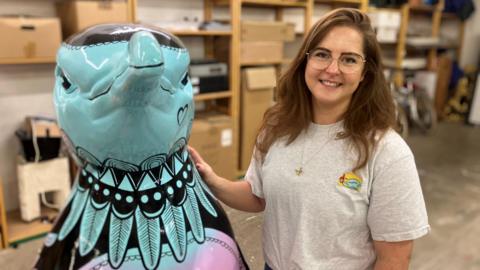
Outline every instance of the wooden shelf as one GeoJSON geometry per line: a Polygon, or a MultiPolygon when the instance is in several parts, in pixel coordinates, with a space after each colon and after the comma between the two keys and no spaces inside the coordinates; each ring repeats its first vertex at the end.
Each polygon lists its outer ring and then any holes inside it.
{"type": "Polygon", "coordinates": [[[277,60],[275,61],[265,61],[247,62],[241,62],[241,65],[244,66],[255,66],[272,65],[276,65],[283,64],[284,60],[277,60]]]}
{"type": "Polygon", "coordinates": [[[362,0],[315,0],[315,3],[322,4],[362,4],[362,0]]]}
{"type": "Polygon", "coordinates": [[[442,12],[442,18],[449,19],[456,19],[460,20],[460,19],[455,13],[449,12],[442,12]]]}
{"type": "MultiPolygon", "coordinates": [[[[291,7],[306,8],[307,6],[307,2],[301,1],[291,1],[271,0],[241,0],[242,5],[248,6],[265,7],[291,7]]],[[[213,2],[217,5],[229,5],[231,1],[227,0],[216,0],[213,2]]]]}
{"type": "Polygon", "coordinates": [[[216,92],[201,94],[195,95],[194,98],[195,101],[201,101],[218,99],[223,98],[228,98],[232,97],[232,92],[230,91],[222,91],[220,92],[216,92]]]}
{"type": "Polygon", "coordinates": [[[231,35],[231,31],[221,31],[201,30],[168,30],[173,34],[179,36],[229,36],[231,35]]]}
{"type": "Polygon", "coordinates": [[[368,8],[368,12],[377,12],[381,11],[392,12],[401,12],[401,8],[387,7],[381,7],[369,6],[368,8]]]}
{"type": "Polygon", "coordinates": [[[427,44],[420,44],[422,45],[416,44],[411,44],[407,41],[406,45],[407,49],[414,50],[421,50],[440,49],[457,49],[459,48],[458,44],[454,44],[450,43],[442,42],[427,44]]]}
{"type": "Polygon", "coordinates": [[[56,63],[56,58],[54,57],[43,57],[41,58],[0,58],[0,64],[52,64],[56,63]]]}
{"type": "Polygon", "coordinates": [[[254,62],[242,62],[241,65],[244,66],[257,66],[270,65],[290,64],[293,60],[292,58],[285,58],[285,59],[273,61],[254,62]]]}
{"type": "Polygon", "coordinates": [[[398,42],[396,41],[378,41],[378,43],[382,46],[397,46],[398,42]]]}
{"type": "MultiPolygon", "coordinates": [[[[14,244],[35,237],[41,236],[49,232],[52,228],[52,224],[43,222],[39,220],[35,220],[31,222],[26,222],[21,219],[20,212],[19,210],[15,210],[7,212],[8,233],[8,237],[7,239],[9,244],[14,244]]],[[[59,212],[48,208],[42,208],[41,212],[41,216],[46,216],[50,219],[54,218],[59,212]]]]}
{"type": "Polygon", "coordinates": [[[427,13],[427,14],[435,12],[437,8],[436,6],[421,4],[423,5],[410,5],[410,10],[413,12],[423,13],[427,13]]]}

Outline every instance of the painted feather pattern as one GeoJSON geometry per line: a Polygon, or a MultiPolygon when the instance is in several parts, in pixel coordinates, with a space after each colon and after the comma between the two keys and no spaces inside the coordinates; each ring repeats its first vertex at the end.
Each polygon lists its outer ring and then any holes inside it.
{"type": "Polygon", "coordinates": [[[131,232],[133,221],[133,216],[123,219],[118,218],[114,213],[110,213],[110,225],[109,248],[109,258],[112,266],[116,268],[120,266],[124,257],[131,232]]]}
{"type": "Polygon", "coordinates": [[[195,193],[200,201],[201,203],[205,208],[212,216],[217,217],[217,214],[214,208],[209,201],[205,194],[203,189],[202,188],[198,183],[198,180],[195,181],[197,182],[196,185],[194,187],[195,193]]]}
{"type": "Polygon", "coordinates": [[[78,186],[71,201],[71,210],[60,230],[59,242],[67,236],[75,226],[80,226],[79,245],[79,252],[81,256],[85,256],[94,248],[99,237],[104,229],[109,229],[108,259],[112,267],[116,268],[120,267],[125,259],[133,229],[137,228],[134,233],[144,266],[149,269],[154,269],[160,264],[162,244],[167,243],[177,261],[183,261],[187,252],[187,220],[190,225],[191,232],[196,242],[202,244],[205,240],[205,227],[200,212],[202,207],[213,217],[217,217],[217,213],[208,196],[209,192],[207,187],[203,185],[201,178],[193,163],[189,158],[186,149],[182,148],[168,157],[170,161],[165,161],[161,166],[144,171],[138,169],[133,172],[120,171],[112,168],[95,168],[108,173],[97,174],[84,169],[76,185],[78,186]],[[163,183],[159,173],[164,168],[163,183]],[[109,216],[109,226],[103,225],[109,216]],[[162,231],[166,237],[161,240],[162,231]],[[134,200],[135,194],[141,194],[134,200]],[[168,177],[165,172],[170,172],[168,177]]]}
{"type": "Polygon", "coordinates": [[[58,240],[61,241],[68,235],[77,223],[83,212],[84,207],[88,197],[88,190],[83,190],[79,188],[77,182],[76,186],[74,193],[75,192],[73,200],[71,204],[71,208],[65,221],[60,231],[58,240]]]}
{"type": "Polygon", "coordinates": [[[108,204],[104,207],[98,210],[93,206],[91,200],[87,205],[84,213],[82,219],[80,227],[79,246],[79,251],[81,256],[84,256],[88,253],[94,248],[100,234],[103,229],[104,223],[110,208],[110,204],[108,204]]]}
{"type": "Polygon", "coordinates": [[[193,235],[198,242],[204,242],[204,231],[199,208],[196,197],[194,192],[191,188],[187,188],[187,198],[183,206],[186,215],[190,225],[193,235]]]}
{"type": "Polygon", "coordinates": [[[149,269],[153,269],[158,265],[161,248],[160,229],[160,223],[158,218],[149,219],[144,216],[139,208],[135,212],[135,219],[137,227],[137,235],[139,243],[139,247],[145,266],[149,269]]]}
{"type": "Polygon", "coordinates": [[[161,217],[169,243],[176,258],[180,261],[184,258],[186,251],[186,229],[183,211],[180,207],[172,206],[167,200],[166,202],[165,209],[161,216],[161,217]]]}

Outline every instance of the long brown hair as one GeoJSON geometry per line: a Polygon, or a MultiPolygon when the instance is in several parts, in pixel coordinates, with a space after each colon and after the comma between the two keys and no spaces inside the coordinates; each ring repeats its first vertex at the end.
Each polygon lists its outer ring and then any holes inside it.
{"type": "Polygon", "coordinates": [[[287,137],[287,145],[294,141],[303,130],[307,129],[312,120],[312,106],[311,102],[312,96],[307,87],[304,76],[307,62],[307,53],[320,43],[329,31],[338,26],[346,26],[357,30],[363,37],[363,49],[366,61],[363,72],[363,79],[354,93],[350,103],[344,115],[344,132],[341,138],[351,140],[358,153],[358,160],[354,170],[364,167],[367,162],[376,143],[375,136],[383,133],[391,127],[395,127],[395,110],[393,98],[386,82],[381,61],[380,47],[377,41],[368,16],[356,9],[346,8],[341,8],[332,11],[323,16],[311,29],[305,38],[296,56],[285,73],[279,78],[276,89],[276,104],[266,111],[258,134],[259,138],[256,143],[256,158],[263,160],[271,145],[279,138],[287,137]]]}

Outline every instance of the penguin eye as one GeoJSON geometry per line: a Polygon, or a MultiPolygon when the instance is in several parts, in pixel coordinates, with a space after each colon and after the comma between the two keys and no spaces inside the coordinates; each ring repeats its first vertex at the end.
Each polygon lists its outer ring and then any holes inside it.
{"type": "Polygon", "coordinates": [[[68,90],[71,86],[71,84],[67,78],[64,74],[63,72],[61,73],[62,85],[65,90],[68,90]]]}
{"type": "Polygon", "coordinates": [[[60,80],[60,82],[62,86],[65,91],[65,92],[69,93],[73,92],[73,91],[75,88],[71,82],[69,80],[63,71],[64,70],[59,69],[57,74],[60,80]]]}
{"type": "Polygon", "coordinates": [[[183,86],[184,85],[185,86],[188,82],[188,74],[189,76],[188,72],[187,72],[181,82],[183,86]]]}

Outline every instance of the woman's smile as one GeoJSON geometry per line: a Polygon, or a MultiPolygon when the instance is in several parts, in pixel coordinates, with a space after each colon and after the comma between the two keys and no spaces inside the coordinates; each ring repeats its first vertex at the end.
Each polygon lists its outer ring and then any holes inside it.
{"type": "Polygon", "coordinates": [[[328,88],[336,88],[334,89],[341,87],[343,84],[339,82],[331,80],[324,79],[320,79],[319,81],[320,83],[328,88]]]}

